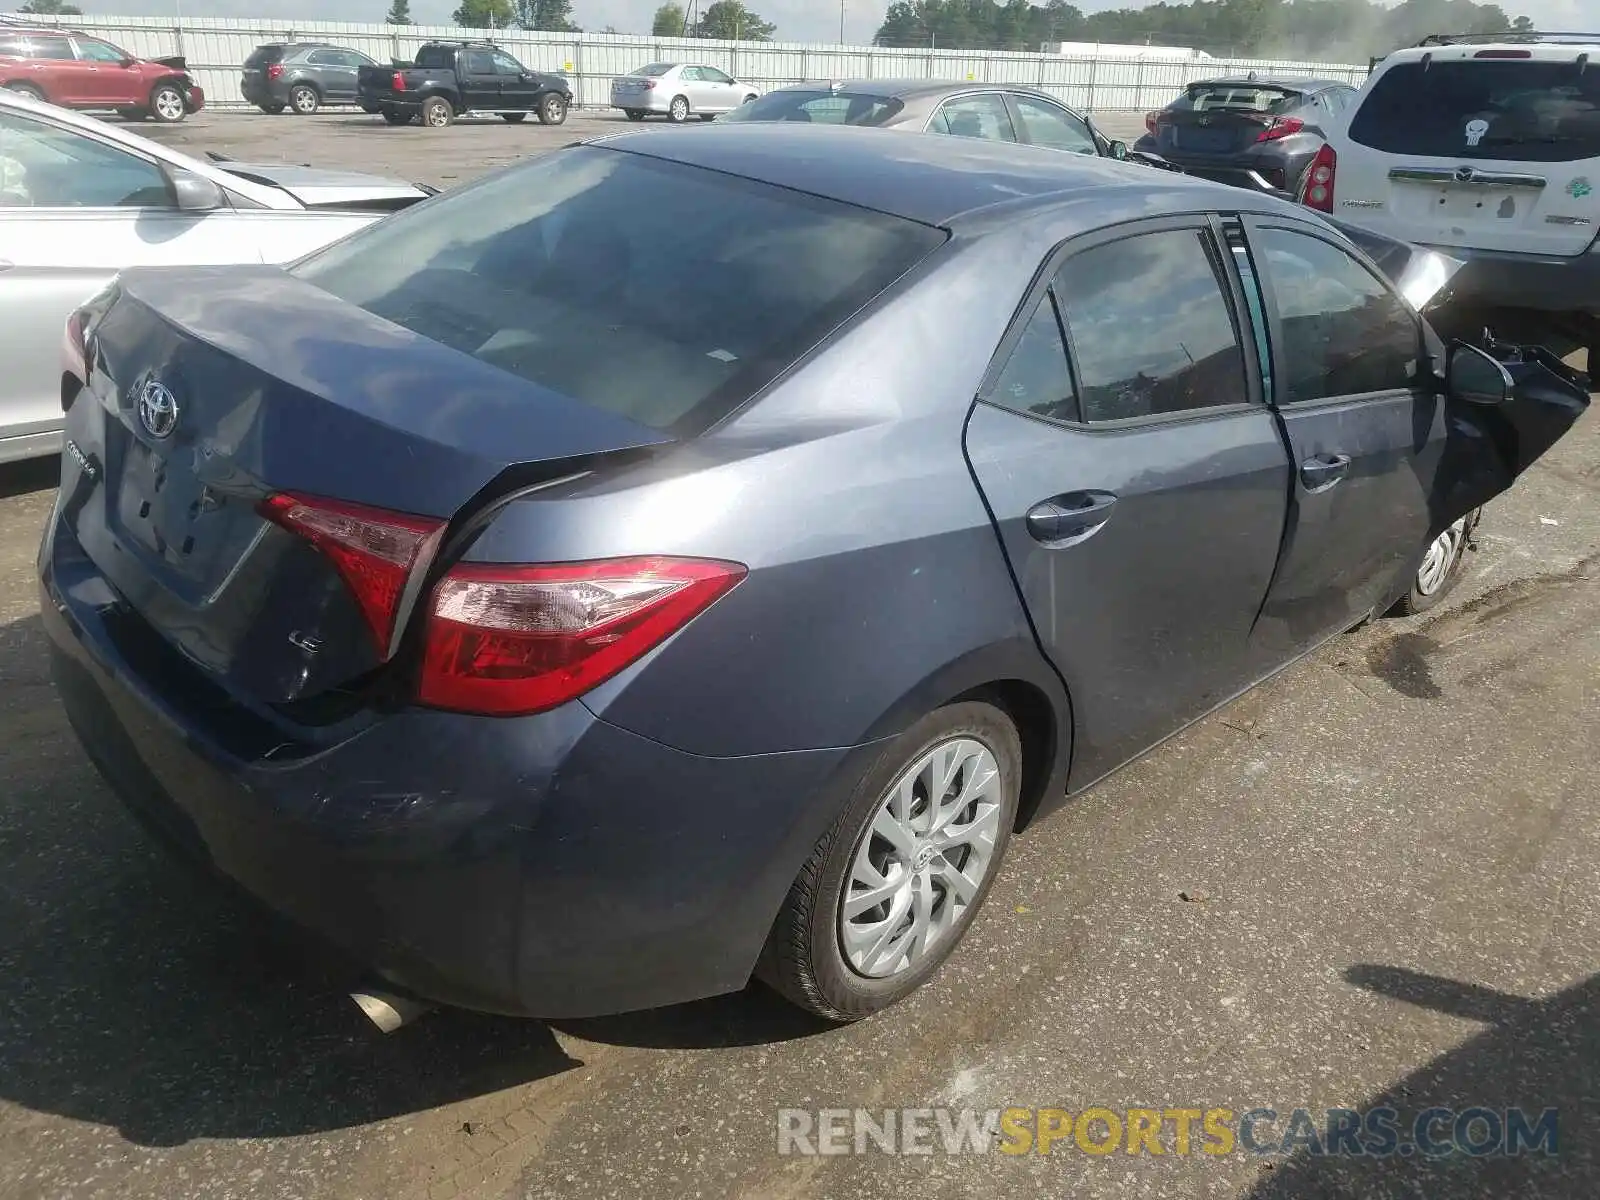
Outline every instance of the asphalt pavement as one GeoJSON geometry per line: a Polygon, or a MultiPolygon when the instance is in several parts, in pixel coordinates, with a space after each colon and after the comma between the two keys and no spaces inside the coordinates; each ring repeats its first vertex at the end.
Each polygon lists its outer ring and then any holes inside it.
{"type": "MultiPolygon", "coordinates": [[[[1591,415],[1488,512],[1461,587],[1423,618],[1378,621],[1335,642],[1111,778],[1015,840],[987,910],[941,976],[907,1003],[859,1026],[825,1029],[760,990],[661,1012],[549,1025],[438,1011],[385,1038],[359,1017],[330,965],[309,958],[153,849],[84,760],[52,692],[38,619],[33,553],[53,496],[48,463],[0,471],[0,1198],[121,1200],[651,1196],[1194,1196],[1594,1197],[1600,1185],[1600,786],[1600,420],[1591,415]],[[1168,1124],[1164,1153],[1092,1153],[1069,1136],[1047,1153],[1005,1154],[1005,1137],[927,1153],[808,1154],[779,1130],[829,1127],[822,1109],[891,1111],[1012,1109],[1274,1112],[1251,1141],[1276,1152],[1178,1153],[1168,1124]],[[1427,1109],[1557,1112],[1559,1137],[1523,1156],[1326,1156],[1292,1137],[1292,1109],[1427,1109]]],[[[334,114],[314,121],[208,115],[162,135],[230,153],[389,168],[437,184],[584,134],[586,117],[556,131],[494,125],[403,131],[334,114]]]]}

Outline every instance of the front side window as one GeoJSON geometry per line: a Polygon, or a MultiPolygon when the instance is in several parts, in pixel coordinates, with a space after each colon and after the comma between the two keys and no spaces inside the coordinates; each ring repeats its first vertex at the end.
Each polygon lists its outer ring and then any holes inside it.
{"type": "Polygon", "coordinates": [[[1277,305],[1282,352],[1279,358],[1280,401],[1294,403],[1411,388],[1420,355],[1420,326],[1411,311],[1397,295],[1347,252],[1319,238],[1282,229],[1264,229],[1258,234],[1261,253],[1258,264],[1277,305]]]}
{"type": "Polygon", "coordinates": [[[700,68],[702,81],[724,84],[729,84],[733,82],[732,78],[718,69],[709,67],[700,68]]]}
{"type": "Polygon", "coordinates": [[[493,54],[493,60],[496,71],[501,74],[519,76],[523,73],[524,69],[520,63],[509,55],[498,51],[493,54]]]}
{"type": "Polygon", "coordinates": [[[1073,349],[1083,420],[1093,422],[1128,420],[1243,403],[1249,399],[1243,354],[1211,239],[1203,230],[1183,229],[1134,236],[1091,248],[1067,259],[1054,284],[1073,349]]]}
{"type": "Polygon", "coordinates": [[[87,137],[14,113],[0,113],[0,208],[52,208],[171,207],[172,199],[167,181],[160,169],[150,162],[87,137]]]}
{"type": "Polygon", "coordinates": [[[120,50],[106,43],[97,41],[79,39],[77,43],[81,54],[84,59],[97,62],[121,64],[127,56],[120,50]]]}
{"type": "Polygon", "coordinates": [[[1086,124],[1066,110],[1031,97],[1018,95],[1012,98],[1028,141],[1034,145],[1078,154],[1098,155],[1098,148],[1086,124]]]}
{"type": "Polygon", "coordinates": [[[945,240],[941,231],[909,221],[710,171],[593,146],[560,151],[379,222],[297,264],[294,273],[348,302],[521,378],[656,428],[683,434],[698,432],[731,412],[945,240]]]}
{"type": "Polygon", "coordinates": [[[1467,60],[1397,63],[1377,79],[1351,119],[1348,135],[1360,144],[1388,153],[1453,158],[1548,162],[1565,162],[1600,157],[1600,71],[1576,61],[1467,60]]]}
{"type": "Polygon", "coordinates": [[[1017,140],[1004,98],[996,92],[953,98],[942,105],[929,125],[929,131],[954,136],[1011,142],[1017,140]]]}

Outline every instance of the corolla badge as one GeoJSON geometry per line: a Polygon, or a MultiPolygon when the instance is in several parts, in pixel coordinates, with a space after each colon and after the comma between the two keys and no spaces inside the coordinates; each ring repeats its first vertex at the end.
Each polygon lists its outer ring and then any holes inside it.
{"type": "Polygon", "coordinates": [[[158,381],[153,379],[146,383],[140,392],[137,404],[138,417],[145,431],[155,438],[164,439],[170,436],[176,427],[179,419],[179,409],[176,399],[168,388],[158,381]]]}

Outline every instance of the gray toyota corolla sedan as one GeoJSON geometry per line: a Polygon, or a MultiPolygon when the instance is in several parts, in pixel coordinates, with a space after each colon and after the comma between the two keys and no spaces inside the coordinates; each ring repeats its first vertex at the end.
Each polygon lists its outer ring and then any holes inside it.
{"type": "Polygon", "coordinates": [[[1213,183],[1025,147],[843,127],[732,124],[632,133],[548,154],[393,217],[290,267],[131,270],[68,323],[62,487],[38,560],[58,691],[87,752],[134,812],[173,844],[361,958],[393,988],[463,1007],[548,1016],[617,1012],[739,989],[755,973],[800,1005],[839,1021],[871,1015],[925,982],[971,927],[1017,828],[1199,716],[1406,594],[1428,547],[1566,432],[1588,398],[1535,351],[1444,347],[1373,263],[1314,213],[1213,183]]]}

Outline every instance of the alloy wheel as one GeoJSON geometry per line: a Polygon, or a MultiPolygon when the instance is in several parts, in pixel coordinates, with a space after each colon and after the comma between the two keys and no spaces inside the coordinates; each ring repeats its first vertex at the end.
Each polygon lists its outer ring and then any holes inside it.
{"type": "Polygon", "coordinates": [[[913,968],[955,930],[977,897],[995,861],[1004,801],[999,765],[993,751],[975,738],[963,736],[937,744],[892,782],[854,852],[839,907],[838,934],[842,956],[855,972],[871,978],[886,978],[913,968]]]}
{"type": "Polygon", "coordinates": [[[185,114],[183,98],[175,88],[164,87],[157,90],[153,97],[153,109],[160,119],[167,122],[180,121],[185,114]]]}

